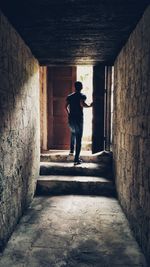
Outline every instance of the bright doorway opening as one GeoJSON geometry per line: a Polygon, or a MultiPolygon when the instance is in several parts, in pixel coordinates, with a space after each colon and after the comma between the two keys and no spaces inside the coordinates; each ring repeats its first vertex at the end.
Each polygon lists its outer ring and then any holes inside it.
{"type": "MultiPolygon", "coordinates": [[[[83,83],[83,88],[82,93],[86,95],[87,99],[86,101],[89,105],[92,101],[93,87],[93,66],[88,65],[84,66],[77,65],[77,80],[83,83]]],[[[91,150],[92,140],[92,108],[84,108],[84,126],[82,144],[82,149],[85,150],[91,150]]]]}

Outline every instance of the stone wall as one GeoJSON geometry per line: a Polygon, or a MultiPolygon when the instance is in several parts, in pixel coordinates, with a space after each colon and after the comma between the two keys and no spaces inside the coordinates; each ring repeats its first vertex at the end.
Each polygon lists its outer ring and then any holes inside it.
{"type": "Polygon", "coordinates": [[[13,230],[17,222],[21,216],[24,210],[30,202],[33,197],[35,188],[35,180],[37,177],[39,169],[39,105],[39,70],[38,63],[34,58],[26,45],[1,12],[0,13],[0,248],[2,249],[13,230]]]}
{"type": "Polygon", "coordinates": [[[126,214],[137,239],[149,261],[150,261],[150,6],[145,12],[135,29],[130,36],[126,44],[115,61],[114,72],[114,127],[113,131],[114,137],[113,143],[114,159],[114,165],[116,178],[116,182],[119,199],[126,214]]]}

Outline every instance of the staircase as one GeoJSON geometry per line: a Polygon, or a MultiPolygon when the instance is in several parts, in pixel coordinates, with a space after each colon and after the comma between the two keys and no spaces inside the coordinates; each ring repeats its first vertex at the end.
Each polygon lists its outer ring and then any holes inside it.
{"type": "Polygon", "coordinates": [[[115,186],[113,182],[112,159],[112,153],[108,152],[102,152],[91,155],[90,153],[84,152],[81,155],[83,162],[81,165],[73,166],[73,156],[68,157],[68,153],[65,151],[51,151],[49,154],[49,152],[41,154],[40,175],[37,181],[36,195],[46,195],[69,194],[96,195],[107,196],[113,197],[116,196],[115,186]]]}

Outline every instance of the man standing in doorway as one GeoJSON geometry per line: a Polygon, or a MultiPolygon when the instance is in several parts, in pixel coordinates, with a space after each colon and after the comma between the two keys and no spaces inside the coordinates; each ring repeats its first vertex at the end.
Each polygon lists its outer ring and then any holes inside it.
{"type": "Polygon", "coordinates": [[[81,145],[83,130],[83,110],[84,106],[86,108],[92,107],[92,102],[89,106],[86,102],[85,104],[86,98],[86,96],[85,95],[81,93],[81,91],[83,87],[81,82],[77,81],[75,83],[75,92],[67,96],[66,103],[65,107],[68,114],[68,118],[69,126],[71,131],[70,150],[70,155],[73,155],[74,153],[74,146],[75,148],[75,152],[74,165],[82,164],[81,163],[80,157],[79,159],[81,149],[81,145]]]}

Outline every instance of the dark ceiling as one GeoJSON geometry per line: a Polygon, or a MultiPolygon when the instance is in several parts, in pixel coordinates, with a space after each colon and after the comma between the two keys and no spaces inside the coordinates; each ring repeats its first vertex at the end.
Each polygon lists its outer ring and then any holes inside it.
{"type": "Polygon", "coordinates": [[[0,0],[0,6],[3,12],[20,34],[35,56],[39,61],[41,65],[62,65],[95,64],[100,62],[104,62],[108,64],[112,64],[119,51],[128,38],[130,33],[134,28],[148,5],[150,0],[65,0],[0,0]]]}

